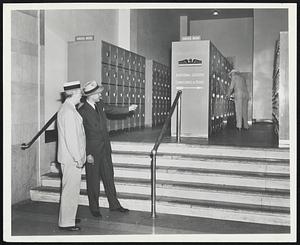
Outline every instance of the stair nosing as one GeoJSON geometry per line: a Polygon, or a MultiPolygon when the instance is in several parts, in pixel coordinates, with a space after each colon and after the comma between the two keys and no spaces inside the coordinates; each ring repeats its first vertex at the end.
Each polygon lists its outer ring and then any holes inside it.
{"type": "MultiPolygon", "coordinates": [[[[291,192],[287,189],[264,188],[258,187],[251,187],[245,186],[245,187],[229,185],[218,184],[198,183],[193,183],[180,181],[180,182],[168,180],[157,180],[156,185],[159,186],[164,186],[164,185],[182,188],[188,188],[209,190],[213,190],[215,191],[220,190],[220,192],[227,192],[231,191],[237,193],[257,194],[268,195],[275,195],[285,197],[289,197],[291,192]]],[[[145,179],[134,178],[118,177],[114,178],[115,183],[128,183],[135,184],[150,185],[152,181],[145,179]]],[[[58,179],[60,175],[57,173],[49,173],[42,175],[53,180],[58,179]]],[[[85,181],[86,179],[86,174],[82,174],[82,180],[85,181]]]]}
{"type": "MultiPolygon", "coordinates": [[[[245,204],[235,203],[220,201],[213,201],[201,200],[181,198],[175,198],[160,196],[156,197],[157,202],[161,202],[176,203],[186,205],[192,205],[196,206],[226,209],[235,210],[254,211],[266,213],[275,213],[273,212],[284,214],[290,214],[290,208],[265,205],[245,204]]],[[[132,194],[118,193],[118,199],[134,199],[151,200],[151,195],[137,194],[132,194]]],[[[37,187],[30,190],[32,191],[47,192],[51,192],[60,193],[60,187],[37,187]]],[[[80,195],[87,196],[87,190],[80,190],[80,195]]],[[[100,193],[100,197],[105,197],[105,193],[100,193]]]]}
{"type": "MultiPolygon", "coordinates": [[[[233,162],[234,163],[245,164],[249,163],[257,165],[259,165],[259,163],[263,163],[265,164],[270,163],[270,165],[276,165],[289,166],[290,164],[290,160],[288,159],[270,158],[257,158],[249,157],[221,156],[206,155],[188,154],[172,153],[168,154],[162,153],[161,155],[158,151],[157,157],[162,157],[162,159],[169,159],[166,157],[170,156],[171,160],[179,160],[179,159],[195,161],[193,160],[196,159],[202,161],[211,160],[209,161],[217,160],[221,160],[225,161],[229,163],[233,162]]],[[[112,154],[115,155],[129,155],[133,157],[136,155],[141,156],[146,157],[151,161],[150,153],[145,154],[144,152],[136,152],[130,151],[132,152],[126,151],[113,151],[112,154]]]]}
{"type": "MultiPolygon", "coordinates": [[[[204,153],[204,154],[198,153],[200,154],[188,153],[174,153],[162,152],[158,151],[156,156],[163,156],[167,155],[168,156],[170,155],[180,157],[194,158],[213,159],[224,159],[242,161],[247,161],[258,162],[256,161],[263,162],[271,162],[273,163],[282,162],[289,165],[290,159],[282,158],[275,158],[269,157],[271,158],[263,157],[259,157],[245,156],[247,157],[235,156],[215,155],[208,155],[204,153]]],[[[142,155],[151,157],[150,156],[151,151],[147,152],[148,151],[139,151],[129,150],[125,151],[121,150],[113,150],[112,153],[115,154],[142,155]]]]}
{"type": "MultiPolygon", "coordinates": [[[[259,172],[247,171],[233,170],[213,169],[201,168],[183,167],[161,166],[157,166],[157,170],[159,171],[170,172],[170,171],[177,172],[185,174],[193,173],[205,174],[209,174],[237,176],[244,176],[258,178],[262,178],[262,177],[274,179],[289,179],[289,174],[283,173],[277,173],[259,172]]],[[[129,164],[121,163],[123,164],[114,163],[114,168],[128,169],[150,169],[150,164],[148,167],[147,165],[129,164]]]]}

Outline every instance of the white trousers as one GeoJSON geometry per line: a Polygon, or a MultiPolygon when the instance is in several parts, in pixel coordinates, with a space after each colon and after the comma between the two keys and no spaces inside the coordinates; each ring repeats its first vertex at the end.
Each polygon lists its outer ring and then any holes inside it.
{"type": "Polygon", "coordinates": [[[236,120],[236,127],[238,128],[242,128],[242,120],[243,122],[243,126],[244,128],[248,128],[248,97],[243,95],[235,95],[235,102],[236,120]]]}
{"type": "Polygon", "coordinates": [[[76,167],[75,163],[69,163],[67,164],[61,164],[62,174],[62,189],[60,206],[59,217],[59,221],[58,223],[60,227],[75,226],[75,221],[79,200],[80,193],[81,177],[81,168],[76,167]]]}

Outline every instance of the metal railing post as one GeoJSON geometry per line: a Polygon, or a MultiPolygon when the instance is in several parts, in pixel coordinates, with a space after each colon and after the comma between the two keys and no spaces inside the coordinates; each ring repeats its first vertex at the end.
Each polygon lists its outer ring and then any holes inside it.
{"type": "Polygon", "coordinates": [[[176,127],[176,142],[179,143],[180,143],[181,139],[181,96],[180,94],[177,105],[177,110],[176,125],[177,129],[176,127]]]}
{"type": "Polygon", "coordinates": [[[154,150],[152,150],[151,155],[151,190],[151,217],[154,218],[156,217],[156,156],[157,152],[154,150]]]}
{"type": "Polygon", "coordinates": [[[159,146],[162,141],[165,132],[166,132],[169,122],[170,124],[171,116],[172,116],[176,106],[177,106],[177,110],[176,133],[177,142],[179,143],[180,141],[181,129],[181,100],[180,100],[182,92],[180,89],[177,93],[176,97],[171,107],[170,112],[167,118],[164,123],[163,127],[160,133],[155,142],[155,144],[150,154],[151,160],[151,215],[154,220],[156,217],[156,163],[157,151],[159,146]]]}

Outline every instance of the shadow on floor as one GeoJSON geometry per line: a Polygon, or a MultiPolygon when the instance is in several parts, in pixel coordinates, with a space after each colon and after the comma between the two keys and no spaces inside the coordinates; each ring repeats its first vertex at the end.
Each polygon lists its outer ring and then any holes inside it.
{"type": "Polygon", "coordinates": [[[131,211],[127,213],[110,212],[107,208],[101,208],[102,218],[98,219],[91,215],[87,206],[79,206],[78,210],[77,217],[81,219],[80,226],[82,231],[74,232],[62,231],[57,228],[59,204],[55,203],[50,203],[28,201],[12,206],[12,236],[28,236],[45,235],[49,236],[54,235],[125,235],[140,234],[144,235],[151,234],[278,234],[289,233],[291,228],[283,226],[267,225],[241,222],[192,217],[187,216],[163,214],[159,214],[155,220],[152,219],[150,212],[131,211]]]}

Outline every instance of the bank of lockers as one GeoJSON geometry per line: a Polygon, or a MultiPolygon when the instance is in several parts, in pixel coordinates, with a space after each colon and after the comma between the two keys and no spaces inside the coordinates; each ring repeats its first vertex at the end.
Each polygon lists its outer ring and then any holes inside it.
{"type": "MultiPolygon", "coordinates": [[[[182,126],[181,130],[182,136],[207,138],[212,134],[222,129],[226,123],[234,124],[235,113],[233,101],[226,99],[226,95],[230,85],[231,80],[228,74],[232,69],[232,65],[230,63],[214,45],[210,40],[202,40],[200,41],[184,41],[172,43],[172,100],[174,99],[178,90],[182,90],[182,126]]],[[[174,136],[176,132],[176,117],[172,116],[171,132],[174,136]]]]}
{"type": "Polygon", "coordinates": [[[171,103],[171,76],[169,67],[156,61],[152,60],[146,60],[146,79],[147,83],[146,88],[146,100],[147,102],[145,108],[146,112],[146,116],[145,121],[146,125],[152,127],[161,126],[165,121],[168,115],[170,109],[171,103]]]}
{"type": "Polygon", "coordinates": [[[135,113],[130,117],[121,119],[109,120],[107,121],[108,131],[114,131],[130,129],[138,127],[144,127],[145,121],[145,57],[116,46],[107,42],[101,41],[78,41],[76,42],[69,42],[68,47],[68,80],[80,80],[82,84],[91,80],[95,80],[104,86],[104,90],[102,94],[103,100],[106,104],[127,107],[133,104],[137,104],[138,107],[135,113]]]}
{"type": "Polygon", "coordinates": [[[279,147],[287,147],[289,140],[289,92],[288,67],[288,32],[280,32],[278,38],[275,43],[273,73],[272,101],[272,114],[273,126],[274,132],[278,140],[279,147]]]}

